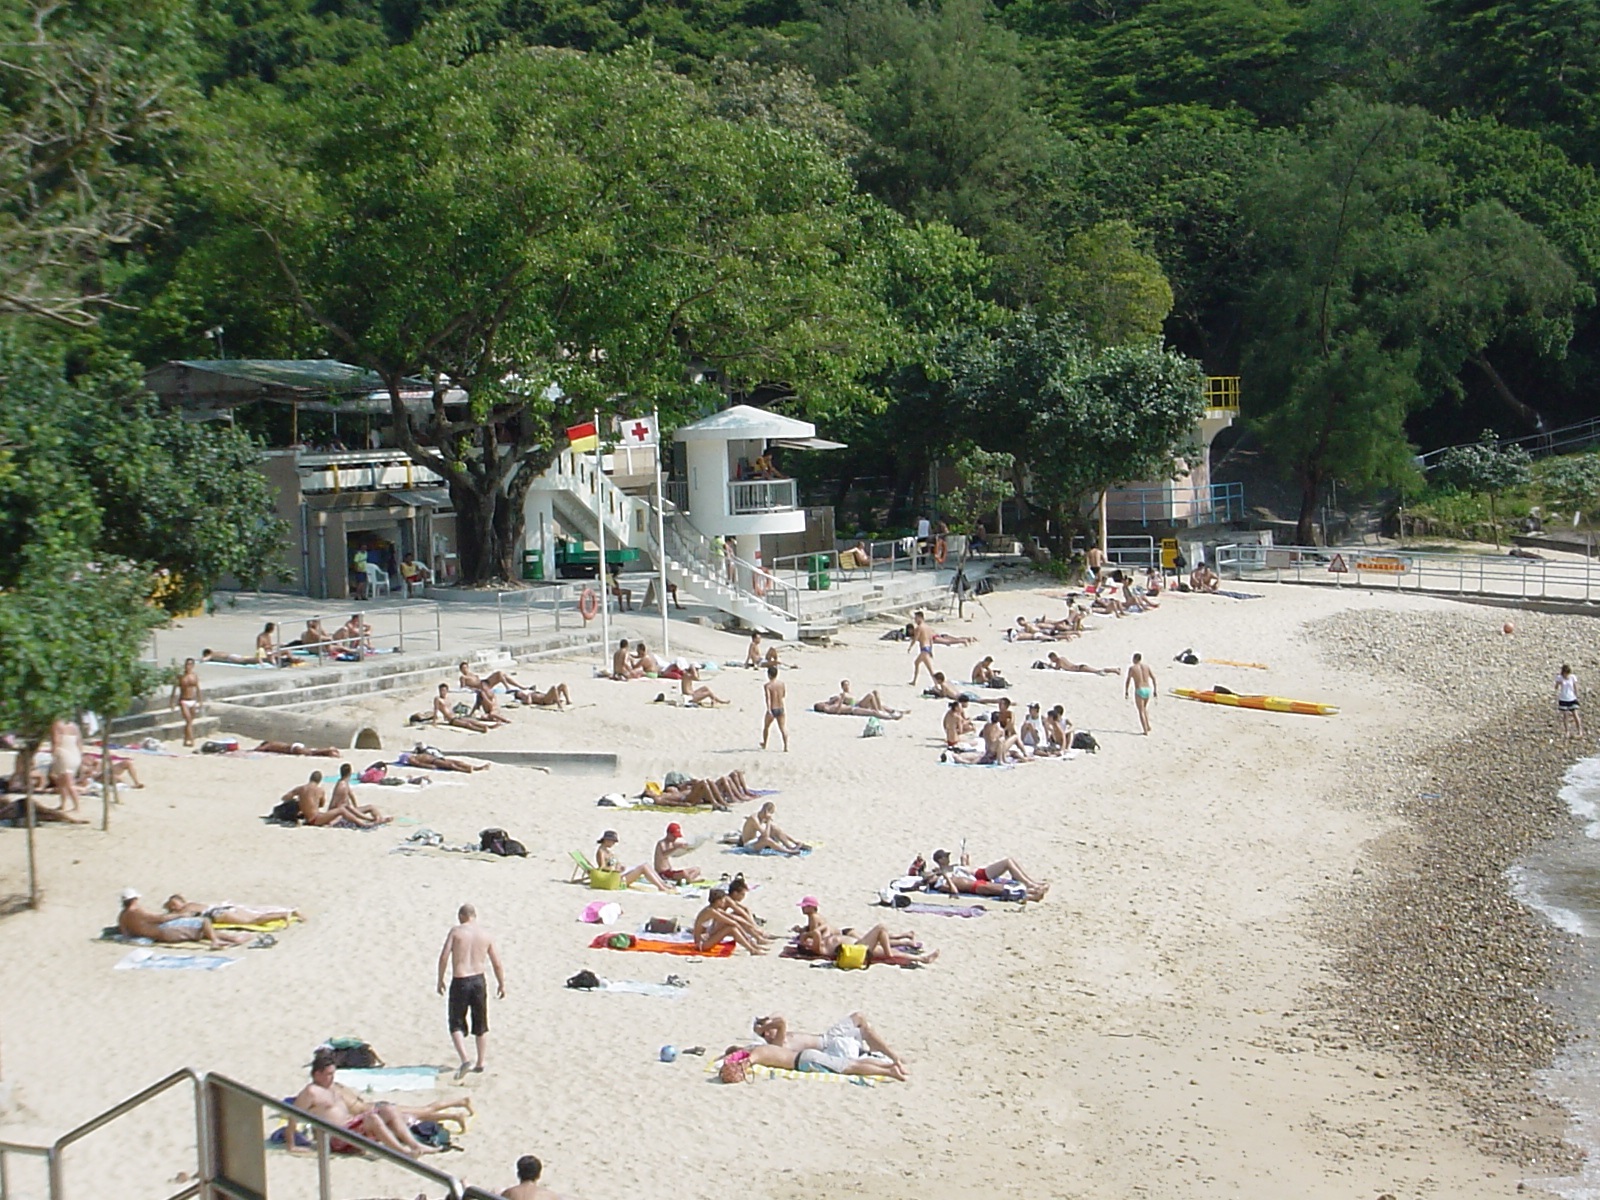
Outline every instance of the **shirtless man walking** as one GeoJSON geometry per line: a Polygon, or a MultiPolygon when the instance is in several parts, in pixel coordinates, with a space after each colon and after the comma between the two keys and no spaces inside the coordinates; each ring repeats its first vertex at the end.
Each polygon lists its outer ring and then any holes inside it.
{"type": "Polygon", "coordinates": [[[184,746],[195,745],[194,722],[200,711],[202,700],[202,692],[194,658],[187,658],[183,670],[175,682],[169,700],[169,709],[176,708],[181,712],[184,725],[184,746]]]}
{"type": "Polygon", "coordinates": [[[915,649],[914,675],[910,685],[915,686],[920,678],[920,671],[925,665],[932,679],[935,672],[933,657],[934,631],[925,621],[922,612],[917,612],[911,630],[908,652],[915,649]]]}
{"type": "Polygon", "coordinates": [[[1125,700],[1132,687],[1136,706],[1144,735],[1149,735],[1151,727],[1148,712],[1148,703],[1157,693],[1157,683],[1155,674],[1148,665],[1143,663],[1141,654],[1135,653],[1125,679],[1125,700]]]}
{"type": "Polygon", "coordinates": [[[443,996],[446,991],[446,971],[450,971],[448,1010],[448,1025],[459,1062],[456,1078],[461,1080],[469,1071],[482,1072],[485,1068],[486,1042],[489,1029],[487,1013],[488,1005],[485,965],[492,967],[496,978],[498,999],[505,999],[505,975],[493,936],[476,922],[476,910],[472,904],[463,904],[458,911],[458,923],[447,934],[438,962],[437,992],[443,996]],[[469,1064],[465,1043],[469,1019],[476,1049],[476,1064],[469,1064]]]}
{"type": "Polygon", "coordinates": [[[771,727],[776,724],[782,737],[784,751],[789,752],[789,736],[787,730],[785,707],[786,685],[779,680],[779,672],[777,666],[768,666],[767,671],[767,680],[763,686],[765,707],[763,721],[761,748],[766,750],[771,727]]]}

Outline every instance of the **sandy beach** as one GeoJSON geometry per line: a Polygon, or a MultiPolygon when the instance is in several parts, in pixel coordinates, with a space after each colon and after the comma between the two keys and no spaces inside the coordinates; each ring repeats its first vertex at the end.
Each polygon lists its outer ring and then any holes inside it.
{"type": "MultiPolygon", "coordinates": [[[[272,827],[259,819],[318,762],[263,756],[138,755],[146,790],[126,792],[110,828],[41,829],[44,907],[0,920],[0,1051],[13,1102],[0,1136],[45,1140],[180,1066],[221,1072],[280,1096],[299,1090],[312,1048],[329,1035],[359,1034],[391,1065],[455,1066],[433,970],[458,904],[471,901],[501,942],[510,994],[491,1006],[490,1070],[437,1094],[470,1093],[479,1115],[442,1167],[480,1186],[507,1187],[518,1154],[539,1154],[551,1186],[570,1196],[959,1197],[980,1189],[1050,1197],[1504,1197],[1566,1165],[1560,1113],[1526,1094],[1527,1072],[1546,1064],[1562,1032],[1533,994],[1560,956],[1559,938],[1503,893],[1502,868],[1563,818],[1555,781],[1582,747],[1558,741],[1550,681],[1561,660],[1600,680],[1587,618],[1512,614],[1431,598],[1264,585],[1257,600],[1168,594],[1158,612],[1095,622],[1083,639],[1059,647],[1002,640],[1014,615],[1060,614],[1059,586],[1004,589],[969,621],[940,624],[980,642],[937,651],[952,679],[992,653],[1016,703],[1059,704],[1101,743],[1097,754],[1000,770],[939,763],[941,705],[910,688],[911,658],[880,622],[844,628],[831,647],[784,647],[793,752],[760,751],[761,678],[731,667],[706,679],[730,706],[692,711],[650,702],[676,682],[593,680],[594,658],[537,663],[520,677],[572,686],[572,710],[515,710],[511,727],[486,735],[439,729],[426,740],[468,756],[474,748],[615,750],[618,778],[566,778],[501,766],[420,789],[360,788],[361,798],[404,820],[372,832],[272,827]],[[596,808],[601,792],[635,793],[670,770],[716,775],[735,768],[774,796],[783,828],[817,847],[801,859],[739,857],[709,843],[687,859],[712,877],[744,870],[769,931],[787,929],[808,892],[836,924],[914,929],[942,958],[928,969],[833,970],[771,955],[714,960],[595,950],[579,912],[600,894],[569,883],[572,859],[612,827],[630,864],[645,859],[672,815],[596,808]],[[112,971],[127,947],[94,942],[127,885],[147,896],[297,905],[309,919],[217,973],[112,971]],[[773,1079],[735,1088],[714,1083],[699,1058],[658,1061],[662,1044],[723,1050],[769,1012],[813,1030],[863,1010],[908,1062],[907,1084],[773,1079]],[[914,858],[965,841],[977,865],[1009,855],[1054,886],[1043,904],[993,904],[976,920],[889,913],[875,895],[914,858]],[[1121,679],[1030,670],[1049,649],[1094,666],[1122,666],[1141,651],[1160,677],[1152,737],[1143,737],[1121,679]],[[1172,698],[1169,687],[1216,685],[1339,705],[1333,718],[1241,711],[1172,698]],[[419,826],[459,843],[501,826],[530,849],[526,861],[391,853],[419,826]],[[844,678],[911,713],[862,739],[863,720],[808,712],[844,678]],[[610,979],[691,981],[677,996],[573,992],[563,982],[584,967],[610,979]],[[1268,669],[1172,660],[1183,649],[1268,669]]],[[[185,1169],[183,1108],[160,1124],[111,1127],[72,1152],[68,1187],[131,1197],[185,1169]]],[[[416,1195],[396,1173],[361,1162],[335,1164],[341,1196],[416,1195]]],[[[719,662],[743,657],[744,636],[675,624],[673,652],[719,662]]],[[[409,746],[403,715],[428,703],[421,691],[362,704],[391,751],[409,746]]],[[[620,893],[625,931],[653,916],[693,917],[699,898],[620,893]]],[[[273,1197],[315,1194],[313,1161],[273,1156],[273,1197]]],[[[0,829],[0,893],[22,889],[23,833],[0,829]]],[[[733,830],[747,806],[678,817],[690,837],[733,830]]],[[[625,619],[612,634],[657,635],[649,617],[625,619]]]]}

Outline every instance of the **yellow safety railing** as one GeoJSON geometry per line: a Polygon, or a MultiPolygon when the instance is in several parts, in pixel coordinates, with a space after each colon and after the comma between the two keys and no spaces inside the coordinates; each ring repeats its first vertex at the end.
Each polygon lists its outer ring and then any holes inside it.
{"type": "Polygon", "coordinates": [[[1240,376],[1207,376],[1205,382],[1204,398],[1206,409],[1211,410],[1238,413],[1240,409],[1240,376]]]}

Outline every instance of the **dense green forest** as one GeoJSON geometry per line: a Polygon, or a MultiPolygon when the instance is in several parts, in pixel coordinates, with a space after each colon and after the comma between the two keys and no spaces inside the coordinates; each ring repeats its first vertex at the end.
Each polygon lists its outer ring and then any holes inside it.
{"type": "Polygon", "coordinates": [[[381,372],[465,383],[475,398],[470,419],[396,417],[400,445],[446,474],[463,521],[467,578],[504,572],[527,479],[546,462],[572,409],[659,404],[671,419],[731,394],[809,414],[851,448],[825,464],[838,480],[889,479],[901,506],[914,502],[932,461],[978,450],[1012,456],[1017,499],[1038,521],[1071,522],[1078,492],[1162,471],[1179,455],[1203,374],[1243,374],[1248,425],[1300,493],[1301,541],[1328,487],[1357,494],[1409,481],[1414,449],[1465,440],[1482,428],[1515,437],[1595,413],[1600,248],[1600,0],[681,0],[88,0],[45,11],[7,0],[10,137],[0,305],[74,373],[122,355],[143,363],[210,353],[206,330],[221,324],[233,356],[335,356],[381,372]]]}

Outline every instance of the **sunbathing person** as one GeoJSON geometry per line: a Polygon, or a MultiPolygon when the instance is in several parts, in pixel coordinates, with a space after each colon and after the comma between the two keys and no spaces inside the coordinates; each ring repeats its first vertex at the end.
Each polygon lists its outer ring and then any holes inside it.
{"type": "Polygon", "coordinates": [[[613,655],[610,678],[620,681],[625,681],[643,677],[644,671],[637,666],[629,648],[631,643],[625,638],[620,640],[619,646],[613,655]]]}
{"type": "Polygon", "coordinates": [[[492,727],[512,724],[501,708],[498,698],[492,689],[487,687],[479,687],[475,693],[475,699],[469,717],[481,711],[482,715],[481,720],[492,727]]]}
{"type": "Polygon", "coordinates": [[[769,646],[760,665],[764,668],[795,669],[796,664],[787,664],[781,661],[777,646],[769,646]]]}
{"type": "Polygon", "coordinates": [[[1120,667],[1096,668],[1066,660],[1056,652],[1048,652],[1047,659],[1050,669],[1061,671],[1102,675],[1121,676],[1120,667]]]}
{"type": "Polygon", "coordinates": [[[87,819],[75,816],[58,808],[45,807],[37,802],[39,789],[35,789],[35,795],[30,799],[19,794],[0,803],[0,824],[21,826],[27,823],[29,809],[31,808],[35,823],[40,824],[49,822],[83,824],[89,823],[87,819]]]}
{"type": "MultiPolygon", "coordinates": [[[[138,778],[131,759],[113,754],[112,759],[112,781],[114,785],[126,778],[135,789],[143,789],[145,785],[138,778]]],[[[79,773],[79,783],[87,783],[101,778],[102,757],[100,753],[90,751],[85,753],[83,763],[79,773]]]]}
{"type": "Polygon", "coordinates": [[[765,923],[762,919],[756,916],[746,903],[749,892],[749,886],[742,873],[738,873],[727,885],[727,898],[725,910],[746,923],[748,927],[754,931],[765,944],[775,940],[761,928],[765,923]]]}
{"type": "MultiPolygon", "coordinates": [[[[1125,615],[1126,607],[1116,595],[1110,582],[1103,582],[1097,585],[1096,593],[1090,609],[1094,611],[1116,616],[1120,618],[1125,615]]],[[[1119,576],[1121,572],[1112,572],[1113,576],[1119,576]]]]}
{"type": "Polygon", "coordinates": [[[637,644],[637,649],[632,661],[633,668],[641,675],[659,676],[663,668],[661,662],[648,650],[644,641],[640,640],[637,644]]]}
{"type": "Polygon", "coordinates": [[[965,700],[955,700],[950,703],[943,721],[943,727],[946,745],[953,748],[965,745],[976,732],[976,727],[965,711],[965,700]]]}
{"type": "Polygon", "coordinates": [[[757,853],[769,849],[788,854],[798,854],[808,850],[809,846],[790,837],[775,824],[775,803],[766,800],[755,813],[746,817],[738,837],[738,845],[746,850],[757,853]]]}
{"type": "Polygon", "coordinates": [[[696,916],[692,925],[692,934],[695,947],[700,950],[707,950],[729,939],[753,954],[764,954],[767,948],[766,935],[750,927],[727,906],[728,894],[723,888],[717,887],[710,890],[708,902],[696,916]]]}
{"type": "Polygon", "coordinates": [[[814,711],[826,714],[877,717],[884,719],[897,720],[907,714],[886,706],[876,689],[861,698],[851,696],[848,679],[840,683],[841,691],[827,700],[813,704],[814,711]]]}
{"type": "Polygon", "coordinates": [[[457,715],[449,698],[449,684],[440,683],[429,714],[413,714],[410,720],[416,723],[420,717],[435,724],[442,723],[448,726],[467,729],[474,732],[485,733],[489,732],[491,726],[486,723],[464,715],[457,715]]]}
{"type": "Polygon", "coordinates": [[[958,689],[947,681],[943,672],[935,672],[933,676],[933,683],[923,694],[933,698],[940,698],[949,700],[976,701],[980,699],[979,694],[968,689],[958,689]]]}
{"type": "Polygon", "coordinates": [[[1190,575],[1190,586],[1193,591],[1203,593],[1214,594],[1218,591],[1220,580],[1217,574],[1204,561],[1198,563],[1190,575]]]}
{"type": "Polygon", "coordinates": [[[261,742],[253,748],[253,752],[305,757],[314,757],[341,758],[340,750],[333,747],[310,748],[299,742],[293,743],[269,740],[261,742]]]}
{"type": "Polygon", "coordinates": [[[730,806],[718,788],[716,781],[705,779],[692,779],[679,784],[668,784],[655,791],[648,787],[641,797],[657,805],[672,807],[710,807],[719,811],[730,811],[730,806]]]}
{"type": "Polygon", "coordinates": [[[998,710],[990,714],[989,718],[980,731],[980,737],[983,743],[983,751],[978,761],[983,764],[1000,764],[1015,759],[1025,761],[1028,756],[1018,737],[1007,732],[998,710]]]}
{"type": "Polygon", "coordinates": [[[746,657],[743,665],[747,668],[754,669],[760,669],[763,665],[761,642],[761,636],[759,631],[752,631],[746,657]]]}
{"type": "Polygon", "coordinates": [[[393,818],[387,818],[375,807],[358,803],[353,793],[353,765],[347,762],[341,765],[339,777],[333,788],[330,803],[331,809],[347,816],[352,814],[359,819],[358,823],[381,824],[389,822],[393,818]]]}
{"type": "Polygon", "coordinates": [[[983,867],[971,868],[969,855],[962,853],[960,864],[952,864],[948,850],[939,849],[933,853],[933,866],[924,875],[924,887],[930,891],[943,891],[952,894],[1004,895],[1018,883],[1024,887],[1028,900],[1041,901],[1049,891],[1050,883],[1037,881],[1029,875],[1011,858],[1002,859],[983,867]]]}
{"type": "Polygon", "coordinates": [[[1158,603],[1146,596],[1138,595],[1133,589],[1131,578],[1124,578],[1121,588],[1123,603],[1130,609],[1138,611],[1152,611],[1160,607],[1158,603]]]}
{"type": "Polygon", "coordinates": [[[714,705],[731,703],[724,699],[717,697],[709,687],[700,683],[701,676],[697,666],[691,665],[682,672],[680,679],[680,687],[684,705],[698,706],[707,701],[714,705]]]}
{"type": "Polygon", "coordinates": [[[288,644],[291,646],[300,646],[314,649],[331,641],[331,637],[322,625],[319,618],[313,618],[307,621],[306,627],[300,638],[288,644]]]}
{"type": "Polygon", "coordinates": [[[1007,631],[1007,640],[1012,641],[1053,641],[1059,637],[1054,628],[1043,623],[1030,622],[1020,615],[1015,618],[1015,625],[1007,631]]]}
{"type": "Polygon", "coordinates": [[[208,905],[188,901],[180,894],[173,894],[164,902],[163,911],[173,916],[202,916],[216,924],[249,926],[281,920],[303,920],[298,909],[272,906],[245,906],[224,902],[208,905]]]}
{"type": "Polygon", "coordinates": [[[672,859],[694,849],[694,845],[683,838],[682,827],[675,821],[667,826],[665,835],[655,846],[653,864],[655,871],[661,878],[674,884],[682,882],[691,883],[700,878],[700,870],[694,867],[676,868],[672,866],[672,859]]]}
{"type": "Polygon", "coordinates": [[[858,935],[851,929],[836,930],[818,914],[818,901],[809,895],[799,902],[808,922],[804,927],[796,927],[798,945],[802,951],[820,958],[835,959],[842,945],[860,945],[866,947],[868,961],[896,961],[908,959],[918,963],[931,963],[937,959],[939,951],[925,952],[914,933],[890,934],[881,923],[858,935]]]}
{"type": "MultiPolygon", "coordinates": [[[[798,1056],[793,1069],[834,1072],[840,1074],[886,1076],[903,1081],[907,1075],[903,1060],[881,1039],[862,1012],[856,1011],[837,1022],[820,1035],[791,1032],[782,1016],[757,1017],[752,1027],[768,1049],[784,1051],[798,1056]],[[868,1057],[869,1053],[882,1057],[868,1057]]],[[[784,1064],[757,1060],[755,1047],[751,1059],[762,1065],[780,1066],[784,1064]]]]}
{"type": "Polygon", "coordinates": [[[497,670],[486,677],[480,677],[471,671],[469,662],[463,661],[458,664],[459,677],[459,686],[475,691],[484,688],[492,688],[503,685],[512,692],[527,690],[525,686],[515,681],[509,674],[502,670],[497,670]]]}
{"type": "Polygon", "coordinates": [[[970,677],[971,682],[980,686],[992,687],[999,686],[994,681],[998,674],[993,667],[994,660],[993,656],[986,656],[973,666],[970,677]]]}
{"type": "Polygon", "coordinates": [[[662,892],[670,892],[674,889],[663,880],[650,863],[643,863],[631,869],[624,869],[615,852],[618,837],[615,831],[606,830],[597,843],[595,854],[595,865],[597,869],[619,873],[624,887],[628,887],[641,878],[654,885],[662,892]]]}
{"type": "Polygon", "coordinates": [[[329,827],[344,821],[347,827],[364,828],[389,822],[392,818],[384,817],[377,809],[370,806],[356,806],[349,804],[327,804],[325,791],[322,786],[322,773],[313,770],[307,783],[292,789],[281,797],[281,801],[294,801],[297,805],[301,822],[312,827],[329,827]]]}
{"type": "Polygon", "coordinates": [[[243,932],[215,930],[212,919],[204,916],[174,916],[168,913],[158,913],[145,909],[137,903],[141,895],[134,888],[126,888],[120,893],[121,907],[117,923],[118,930],[124,937],[142,938],[161,943],[206,941],[213,950],[252,941],[252,935],[243,932]]]}
{"type": "Polygon", "coordinates": [[[255,665],[264,661],[258,654],[253,655],[225,654],[207,648],[202,650],[202,661],[235,665],[255,665]]]}
{"type": "Polygon", "coordinates": [[[396,760],[399,765],[407,765],[428,769],[468,773],[488,769],[493,765],[489,763],[473,764],[461,759],[446,756],[441,750],[418,743],[412,751],[399,753],[396,760]]]}
{"type": "Polygon", "coordinates": [[[1070,749],[1075,730],[1073,724],[1065,718],[1064,708],[1057,704],[1045,715],[1044,726],[1046,737],[1045,753],[1058,754],[1070,749]]]}
{"type": "MultiPolygon", "coordinates": [[[[367,1138],[405,1156],[416,1158],[435,1151],[415,1140],[403,1111],[388,1102],[369,1103],[351,1089],[335,1081],[336,1067],[332,1053],[320,1050],[313,1056],[310,1081],[293,1100],[295,1106],[330,1123],[367,1138]]],[[[285,1146],[292,1153],[299,1153],[294,1122],[291,1118],[285,1133],[285,1146]]],[[[329,1148],[340,1153],[359,1151],[359,1146],[333,1138],[329,1148]]]]}
{"type": "Polygon", "coordinates": [[[1034,702],[1028,705],[1028,710],[1019,731],[1019,737],[1025,749],[1036,754],[1044,751],[1048,745],[1047,736],[1044,729],[1040,703],[1034,702]]]}
{"type": "Polygon", "coordinates": [[[563,683],[556,683],[543,693],[533,688],[514,691],[513,695],[521,704],[547,707],[554,706],[560,711],[564,705],[570,706],[572,702],[567,685],[563,683]]]}
{"type": "Polygon", "coordinates": [[[360,613],[354,613],[348,622],[335,631],[332,639],[336,650],[358,654],[376,652],[370,637],[373,628],[364,621],[360,613]]]}

